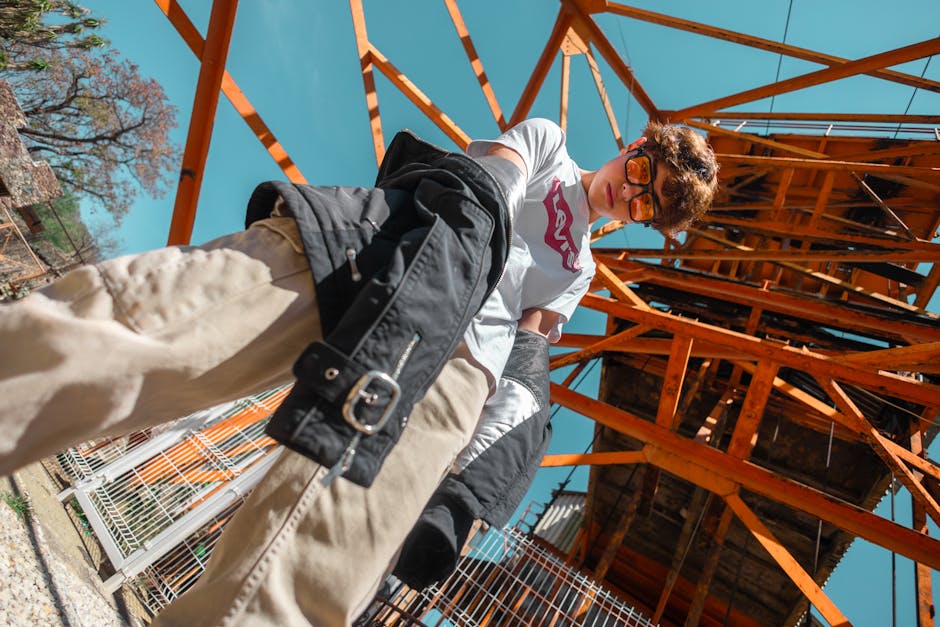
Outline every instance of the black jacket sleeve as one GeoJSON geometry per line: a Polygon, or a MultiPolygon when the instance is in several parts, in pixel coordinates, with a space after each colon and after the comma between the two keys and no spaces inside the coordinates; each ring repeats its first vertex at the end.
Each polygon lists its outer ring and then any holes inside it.
{"type": "Polygon", "coordinates": [[[406,540],[394,571],[395,576],[415,589],[420,589],[444,579],[452,572],[475,519],[481,519],[498,528],[506,524],[530,486],[548,447],[551,435],[549,405],[548,344],[545,337],[531,332],[519,330],[508,363],[495,393],[486,404],[473,440],[458,458],[454,472],[444,479],[406,540]]]}

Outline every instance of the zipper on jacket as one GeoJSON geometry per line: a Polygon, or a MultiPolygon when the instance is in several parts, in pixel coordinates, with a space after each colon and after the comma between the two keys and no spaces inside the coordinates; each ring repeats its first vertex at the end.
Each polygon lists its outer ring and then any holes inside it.
{"type": "Polygon", "coordinates": [[[356,250],[351,247],[348,247],[345,252],[347,258],[351,269],[351,280],[358,283],[362,278],[362,276],[358,268],[356,261],[357,254],[356,250]]]}
{"type": "MultiPolygon", "coordinates": [[[[399,358],[396,364],[392,377],[397,380],[405,365],[412,354],[417,344],[420,342],[421,338],[420,334],[415,333],[410,341],[406,346],[399,358]]],[[[401,424],[401,428],[404,429],[409,419],[409,415],[407,414],[402,417],[401,424]]]]}
{"type": "Polygon", "coordinates": [[[401,354],[391,375],[393,379],[397,380],[406,363],[413,352],[416,345],[420,342],[421,338],[420,334],[415,333],[412,338],[406,346],[401,354]]]}
{"type": "MultiPolygon", "coordinates": [[[[357,431],[337,462],[333,465],[321,480],[321,484],[326,488],[350,468],[363,434],[357,431]]],[[[400,355],[391,376],[396,381],[421,338],[420,334],[415,333],[400,355]]],[[[368,406],[375,403],[375,396],[364,401],[368,406]]],[[[409,417],[405,415],[402,421],[402,428],[406,425],[409,417]]],[[[352,251],[354,259],[355,253],[350,247],[347,251],[347,257],[352,251]]]]}
{"type": "Polygon", "coordinates": [[[328,488],[336,479],[344,474],[351,466],[356,453],[357,448],[362,436],[362,432],[357,432],[354,436],[336,464],[331,467],[327,473],[321,480],[321,485],[328,488]]]}

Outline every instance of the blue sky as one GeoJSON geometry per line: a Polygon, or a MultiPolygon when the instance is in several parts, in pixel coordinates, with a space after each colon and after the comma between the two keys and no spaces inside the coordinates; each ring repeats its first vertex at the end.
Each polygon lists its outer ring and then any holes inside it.
{"type": "MultiPolygon", "coordinates": [[[[343,1],[241,0],[227,68],[311,183],[369,186],[375,175],[375,164],[348,3],[343,1]]],[[[940,5],[936,0],[912,0],[896,4],[863,0],[792,0],[745,1],[717,0],[710,2],[660,0],[631,3],[638,7],[780,41],[790,12],[785,42],[848,58],[857,58],[938,36],[940,5]]],[[[781,79],[818,69],[816,65],[652,25],[612,16],[597,19],[656,104],[669,110],[772,82],[779,69],[781,79]]],[[[441,1],[382,0],[364,2],[371,41],[471,137],[493,137],[498,131],[441,1]]],[[[552,0],[478,0],[460,3],[463,15],[507,119],[532,70],[554,22],[559,4],[552,0]]],[[[108,21],[104,35],[145,74],[159,80],[180,111],[177,142],[183,145],[198,71],[198,62],[151,0],[86,0],[83,4],[108,21]]],[[[256,183],[283,175],[224,98],[220,103],[193,235],[194,244],[242,228],[245,203],[256,183]]],[[[903,113],[910,100],[910,113],[935,114],[940,110],[940,95],[914,91],[908,87],[867,77],[857,77],[775,98],[773,110],[903,113]]],[[[890,553],[858,541],[830,581],[826,591],[856,625],[890,625],[890,553]]],[[[569,117],[569,152],[584,168],[598,167],[617,152],[584,59],[573,58],[569,117]]],[[[119,229],[122,253],[138,252],[165,244],[173,203],[173,191],[163,199],[141,198],[119,229]]],[[[380,75],[376,74],[386,142],[398,128],[407,127],[441,146],[453,144],[380,75]]],[[[623,135],[636,138],[646,120],[644,112],[600,62],[623,135]]],[[[564,411],[558,414],[552,452],[583,451],[592,436],[587,421],[564,411]]],[[[898,625],[913,625],[911,564],[898,558],[898,625]]],[[[559,66],[556,62],[530,114],[558,119],[559,66]]],[[[636,227],[615,234],[610,244],[639,247],[661,245],[653,231],[636,227]]],[[[567,328],[580,332],[602,332],[605,318],[593,312],[579,311],[567,328]]],[[[567,473],[567,468],[542,471],[530,495],[542,499],[567,473]]],[[[206,32],[210,2],[180,1],[199,30],[206,32]]],[[[903,490],[898,498],[898,521],[909,523],[909,499],[903,490]]],[[[596,395],[599,367],[577,389],[596,395]]],[[[920,76],[926,59],[896,68],[920,76]]],[[[940,60],[927,65],[926,77],[940,81],[940,60]]],[[[572,488],[586,486],[586,471],[576,472],[572,488]]],[[[740,107],[749,110],[768,110],[767,100],[740,107]]]]}

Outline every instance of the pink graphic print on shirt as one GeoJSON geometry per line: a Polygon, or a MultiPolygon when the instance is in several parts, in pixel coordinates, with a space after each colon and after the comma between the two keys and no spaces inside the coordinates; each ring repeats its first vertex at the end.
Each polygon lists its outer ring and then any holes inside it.
{"type": "Polygon", "coordinates": [[[561,181],[555,176],[549,192],[543,200],[548,216],[548,225],[546,229],[544,240],[548,246],[558,252],[562,259],[562,267],[571,272],[581,271],[581,267],[578,260],[579,254],[579,249],[571,234],[571,226],[573,222],[573,215],[562,193],[561,181]]]}

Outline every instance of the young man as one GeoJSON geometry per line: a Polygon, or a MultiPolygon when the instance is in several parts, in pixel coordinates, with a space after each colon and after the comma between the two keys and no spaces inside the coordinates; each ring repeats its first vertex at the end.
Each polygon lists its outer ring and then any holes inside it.
{"type": "Polygon", "coordinates": [[[433,496],[403,546],[393,573],[417,590],[450,574],[475,518],[497,527],[505,526],[528,489],[550,441],[548,367],[548,341],[558,340],[561,328],[587,290],[595,268],[589,251],[590,225],[601,217],[653,226],[667,233],[682,229],[707,209],[715,189],[717,165],[703,138],[688,129],[651,123],[643,135],[597,171],[582,171],[566,153],[564,132],[548,120],[527,120],[492,142],[473,142],[467,150],[472,156],[497,155],[514,162],[527,176],[525,200],[514,217],[514,242],[505,276],[464,337],[472,353],[499,382],[485,406],[473,437],[433,496]],[[518,330],[509,322],[518,320],[518,330]]]}
{"type": "Polygon", "coordinates": [[[250,229],[197,247],[163,249],[78,269],[54,284],[0,310],[0,472],[6,472],[90,437],[139,429],[226,400],[273,387],[296,376],[295,386],[268,429],[288,447],[227,529],[198,588],[165,609],[157,624],[348,624],[365,608],[403,541],[434,490],[475,431],[483,405],[505,366],[518,324],[555,338],[590,283],[589,223],[601,216],[654,225],[664,231],[682,227],[706,209],[716,184],[716,163],[702,138],[684,128],[651,126],[639,142],[595,172],[581,171],[567,155],[562,131],[548,121],[532,120],[516,127],[493,142],[472,144],[469,157],[446,153],[402,133],[390,146],[375,189],[313,188],[276,183],[259,186],[249,204],[250,229]]]}

